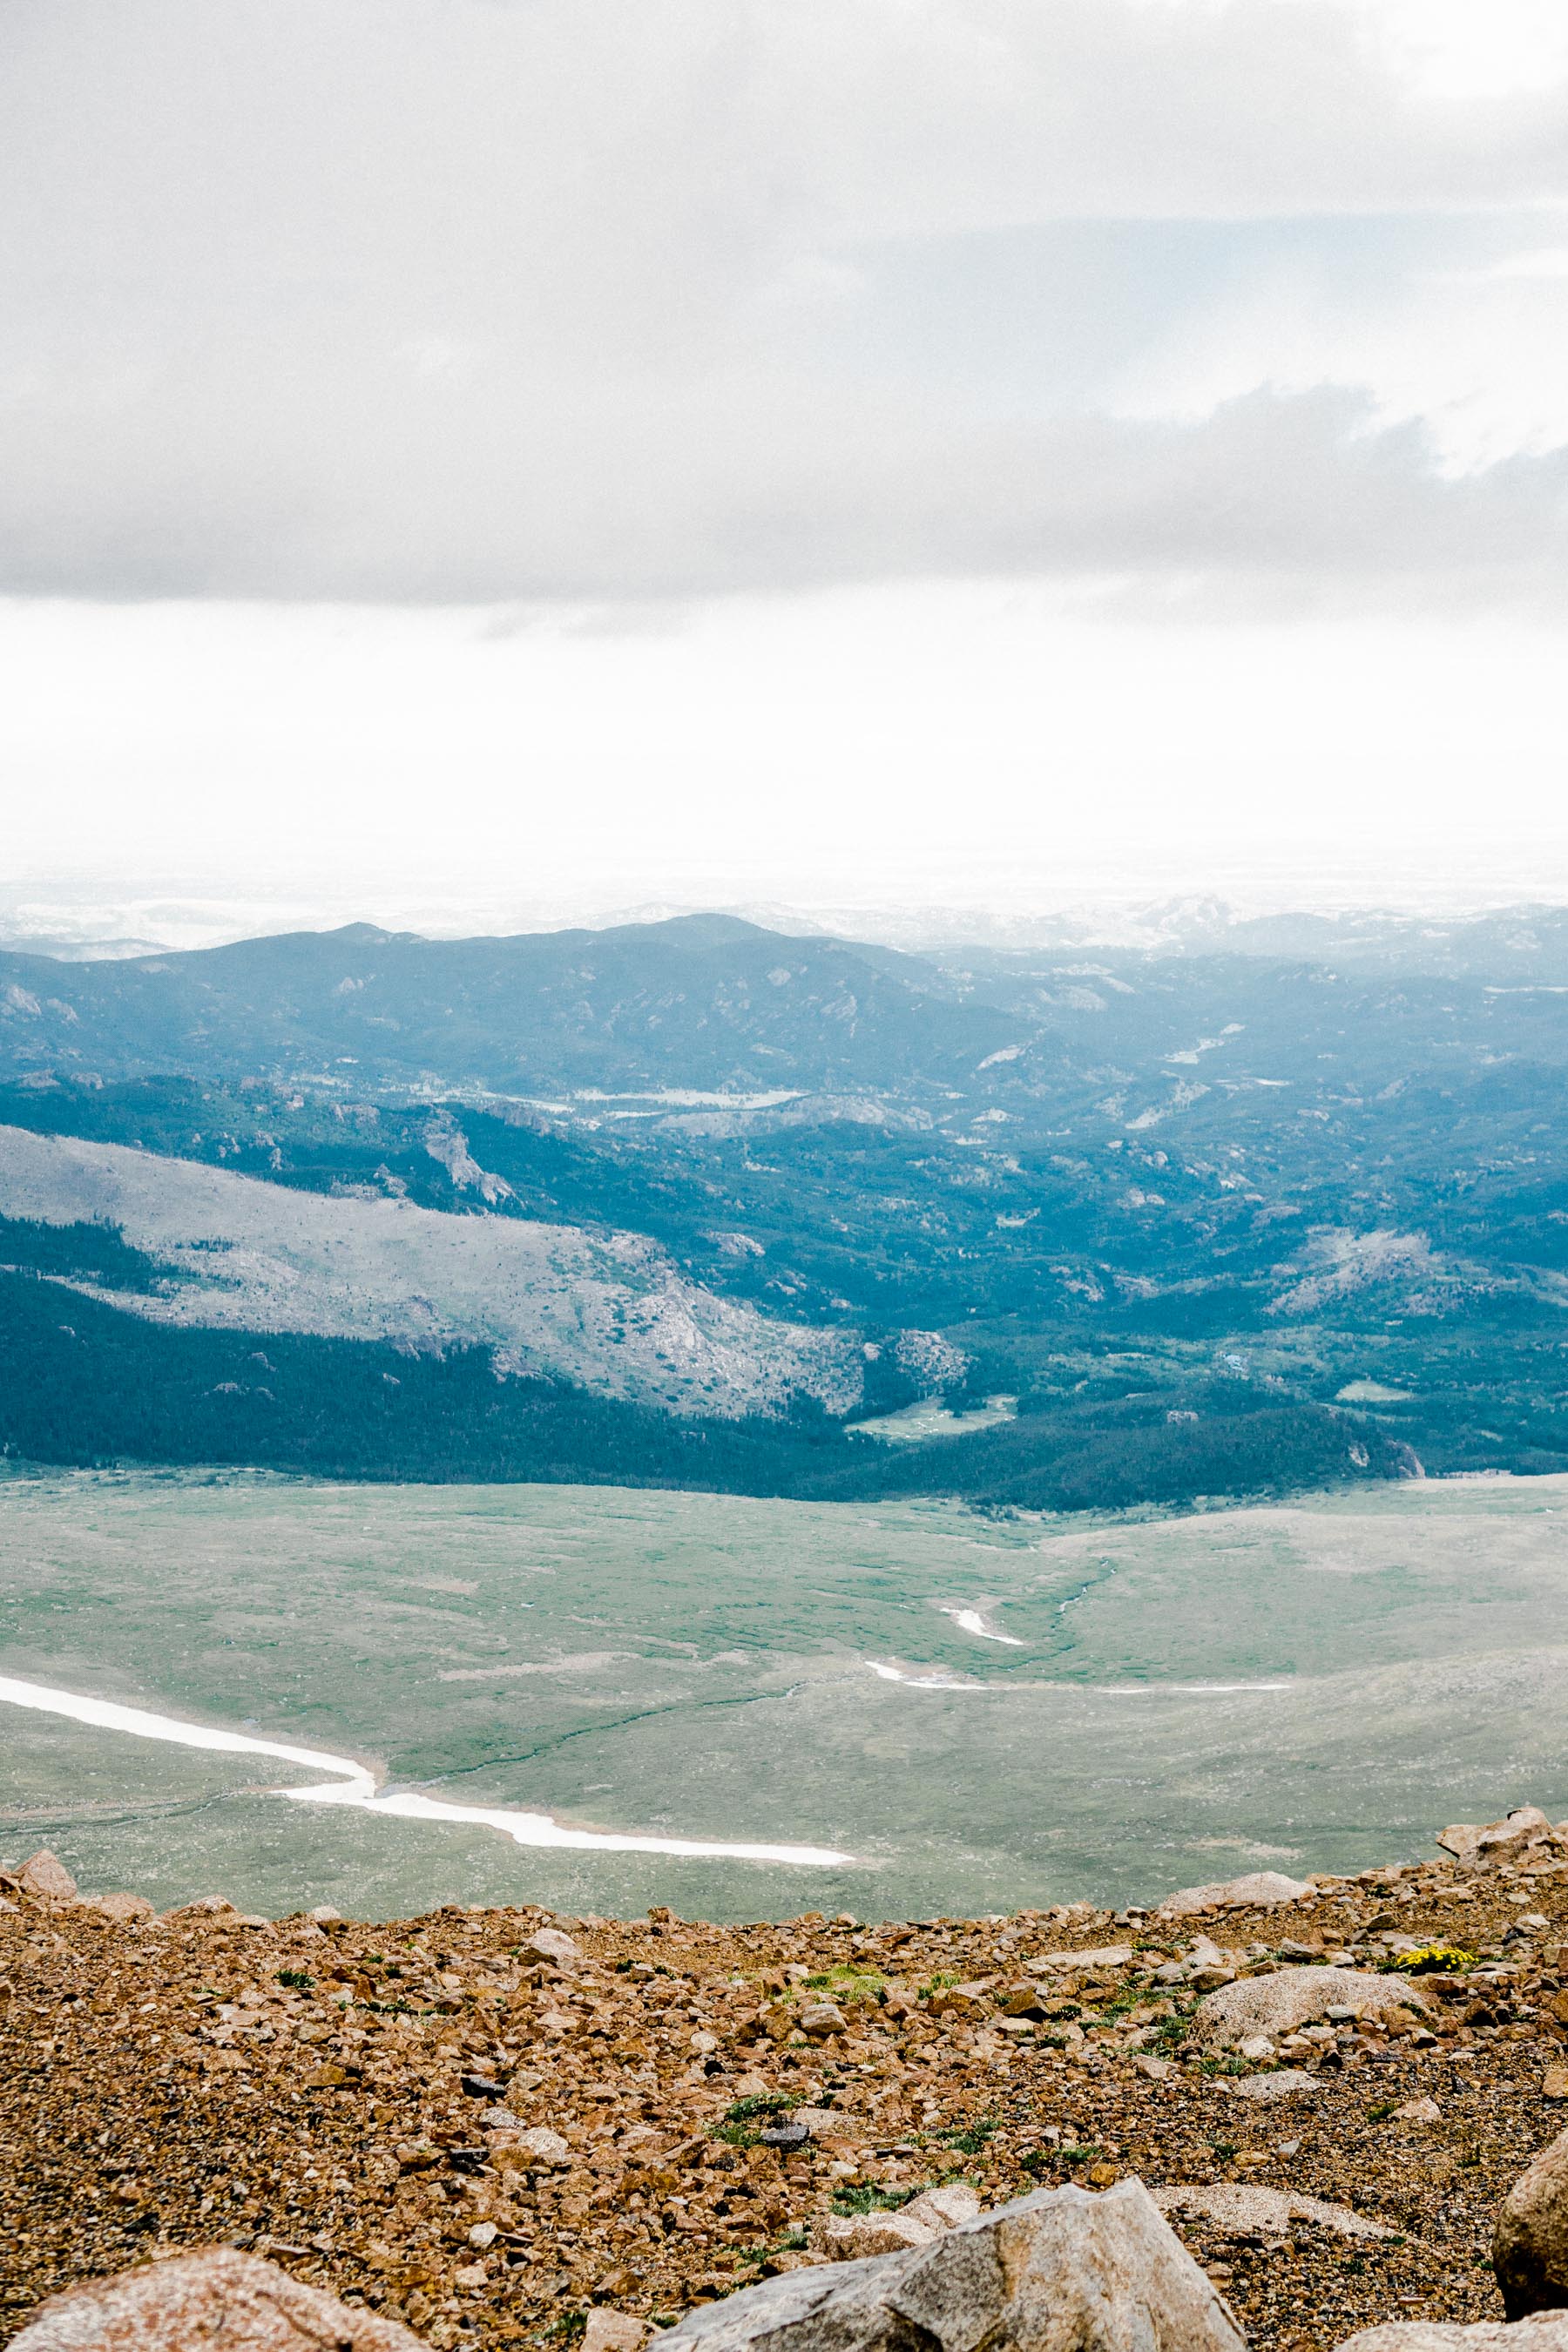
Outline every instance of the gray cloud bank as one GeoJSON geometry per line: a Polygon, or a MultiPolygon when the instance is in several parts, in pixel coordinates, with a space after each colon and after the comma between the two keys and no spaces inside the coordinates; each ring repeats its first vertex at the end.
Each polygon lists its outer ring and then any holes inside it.
{"type": "Polygon", "coordinates": [[[794,0],[785,7],[710,0],[11,0],[0,26],[0,292],[9,332],[0,372],[0,588],[14,593],[452,602],[694,596],[892,577],[1026,573],[1199,593],[1436,603],[1559,600],[1568,457],[1539,455],[1447,479],[1416,428],[1381,429],[1354,389],[1250,396],[1196,422],[1140,421],[958,389],[943,360],[953,325],[932,308],[929,365],[888,357],[857,322],[875,250],[1068,218],[1226,216],[1549,205],[1568,195],[1568,124],[1560,92],[1442,106],[1406,87],[1349,0],[794,0]]]}

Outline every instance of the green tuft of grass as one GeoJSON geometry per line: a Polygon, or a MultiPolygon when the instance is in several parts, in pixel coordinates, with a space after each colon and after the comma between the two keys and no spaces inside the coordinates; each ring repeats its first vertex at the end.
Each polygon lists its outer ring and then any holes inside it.
{"type": "Polygon", "coordinates": [[[835,2191],[832,2201],[834,2213],[843,2216],[859,2216],[879,2211],[899,2210],[919,2192],[912,2187],[887,2188],[871,2182],[843,2187],[835,2191]]]}
{"type": "Polygon", "coordinates": [[[808,1976],[805,1981],[804,1990],[847,2000],[881,2002],[885,1995],[887,1979],[878,1970],[847,1965],[836,1965],[808,1976]]]}
{"type": "Polygon", "coordinates": [[[728,2123],[744,2123],[759,2116],[768,2116],[788,2111],[800,2103],[797,2094],[770,2093],[743,2097],[734,2102],[726,2111],[723,2120],[728,2123]]]}
{"type": "Polygon", "coordinates": [[[1097,2160],[1104,2151],[1100,2144],[1090,2143],[1087,2144],[1063,2144],[1056,2153],[1062,2163],[1074,2167],[1097,2160]]]}
{"type": "Polygon", "coordinates": [[[289,1989],[304,1991],[314,1990],[316,1979],[305,1970],[294,1969],[284,1969],[277,1972],[277,1981],[289,1989]]]}
{"type": "Polygon", "coordinates": [[[952,2127],[938,2136],[946,2146],[964,2155],[978,2155],[1001,2126],[995,2118],[986,2118],[972,2125],[952,2127]]]}

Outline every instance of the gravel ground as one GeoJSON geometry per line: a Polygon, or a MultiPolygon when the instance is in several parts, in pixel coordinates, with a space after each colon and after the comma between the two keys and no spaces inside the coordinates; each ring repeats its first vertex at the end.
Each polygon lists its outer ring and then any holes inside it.
{"type": "Polygon", "coordinates": [[[1310,1900],[1175,1920],[1068,1909],[882,1928],[816,1917],[737,1929],[686,1924],[660,1912],[630,1923],[452,1907],[408,1922],[247,1921],[226,1908],[121,1920],[80,1901],[41,1903],[13,1883],[0,1928],[0,2327],[9,2336],[46,2294],[164,2252],[224,2242],[268,2254],[300,2277],[405,2320],[437,2345],[569,2342],[595,2302],[668,2322],[695,2304],[804,2261],[830,2212],[875,2209],[939,2180],[972,2180],[986,2205],[1053,2183],[1252,2184],[1309,2195],[1382,2224],[1387,2236],[1347,2236],[1310,2218],[1247,2227],[1180,2214],[1173,2224],[1219,2280],[1256,2346],[1325,2347],[1379,2318],[1500,2318],[1488,2253],[1495,2208],[1531,2157],[1568,2125],[1552,2074],[1568,2056],[1568,1861],[1552,1842],[1523,1866],[1415,1865],[1318,1884],[1310,1900]],[[1205,1933],[1240,1973],[1351,1952],[1362,1967],[1387,1966],[1395,1938],[1460,1946],[1475,1964],[1437,1980],[1429,2026],[1329,2028],[1332,2038],[1256,2064],[1206,2050],[1187,2021],[1204,1983],[1156,1981],[1205,1933]],[[1028,1973],[1034,1957],[1131,1945],[1131,1957],[1028,1973]],[[1247,2094],[1283,2063],[1311,2078],[1281,2098],[1247,2094]],[[811,2112],[800,2148],[760,2141],[797,2106],[811,2112]],[[564,1960],[531,1948],[552,1928],[577,1947],[564,1960]],[[565,2146],[530,2147],[522,2134],[542,2126],[565,2146]]]}

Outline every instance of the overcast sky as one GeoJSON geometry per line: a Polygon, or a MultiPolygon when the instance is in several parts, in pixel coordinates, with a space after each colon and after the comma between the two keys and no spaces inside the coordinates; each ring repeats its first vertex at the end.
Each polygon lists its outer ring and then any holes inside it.
{"type": "Polygon", "coordinates": [[[1568,886],[1561,706],[1568,581],[1568,13],[1554,0],[7,0],[0,14],[0,742],[7,779],[9,881],[37,905],[172,892],[392,915],[709,898],[1004,900],[1208,886],[1379,897],[1568,886]]]}

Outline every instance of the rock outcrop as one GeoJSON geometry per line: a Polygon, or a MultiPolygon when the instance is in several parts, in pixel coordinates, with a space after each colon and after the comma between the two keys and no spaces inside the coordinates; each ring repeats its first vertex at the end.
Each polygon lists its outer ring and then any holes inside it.
{"type": "Polygon", "coordinates": [[[1381,2223],[1330,2202],[1257,2184],[1226,2182],[1204,2186],[1157,2188],[1152,2193],[1156,2204],[1166,2216],[1202,2218],[1215,2225],[1219,2232],[1238,2237],[1288,2238],[1293,2224],[1306,2223],[1346,2238],[1386,2239],[1394,2233],[1381,2223]]]}
{"type": "Polygon", "coordinates": [[[1508,2316],[1514,2320],[1537,2312],[1568,2306],[1568,2134],[1564,2134],[1540,2153],[1514,2185],[1499,2213],[1493,2239],[1494,2269],[1508,2316]]]}
{"type": "Polygon", "coordinates": [[[1284,1968],[1265,1975],[1237,1979],[1203,1996],[1193,2021],[1200,2037],[1220,2047],[1238,2047],[1259,2037],[1272,2041],[1342,2011],[1346,2016],[1391,2019],[1403,2010],[1418,2017],[1431,2014],[1432,2002],[1418,1985],[1403,1977],[1373,1975],[1350,1969],[1305,1965],[1284,1968]]]}
{"type": "Polygon", "coordinates": [[[1234,1879],[1182,1889],[1163,1899],[1155,1916],[1161,1919],[1192,1915],[1216,1909],[1249,1907],[1266,1910],[1294,1903],[1312,1895],[1311,1885],[1276,1872],[1264,1871],[1243,1874],[1234,1879]]]}
{"type": "Polygon", "coordinates": [[[835,2267],[791,2272],[689,2316],[662,2340],[672,2352],[736,2352],[761,2344],[786,2352],[892,2352],[913,2342],[928,2342],[946,2352],[970,2352],[983,2342],[994,2352],[1241,2352],[1241,2332],[1213,2284],[1184,2248],[1141,2183],[1129,2179],[1098,2197],[1070,2185],[1017,2200],[910,2250],[835,2267]]]}
{"type": "Polygon", "coordinates": [[[73,1904],[79,1898],[77,1883],[58,1857],[47,1849],[40,1849],[19,1866],[12,1875],[16,1887],[35,1900],[48,1904],[73,1904]]]}
{"type": "Polygon", "coordinates": [[[1536,1849],[1549,1856],[1568,1849],[1568,1823],[1554,1825],[1538,1806],[1514,1808],[1504,1818],[1486,1825],[1453,1824],[1437,1833],[1436,1843],[1468,1869],[1516,1860],[1536,1849]]]}
{"type": "Polygon", "coordinates": [[[301,2284],[270,2262],[224,2246],[132,2268],[109,2279],[94,2281],[47,2301],[14,2341],[15,2352],[425,2352],[420,2339],[403,2327],[301,2284]]]}

